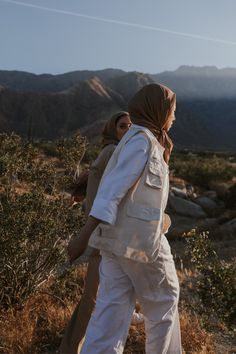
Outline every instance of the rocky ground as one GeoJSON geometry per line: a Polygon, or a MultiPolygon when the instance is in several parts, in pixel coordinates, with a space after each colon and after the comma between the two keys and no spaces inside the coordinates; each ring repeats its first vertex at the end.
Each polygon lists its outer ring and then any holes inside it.
{"type": "Polygon", "coordinates": [[[218,196],[216,190],[200,190],[189,184],[184,180],[179,178],[171,177],[171,183],[169,199],[167,208],[167,212],[171,215],[172,225],[168,234],[170,237],[180,235],[196,227],[202,230],[206,230],[211,231],[218,235],[218,238],[228,238],[236,234],[236,210],[226,209],[223,201],[218,196]]]}

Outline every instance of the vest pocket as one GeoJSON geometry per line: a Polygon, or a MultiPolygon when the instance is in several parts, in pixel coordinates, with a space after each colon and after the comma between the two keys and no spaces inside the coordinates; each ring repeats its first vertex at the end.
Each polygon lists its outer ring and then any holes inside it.
{"type": "Polygon", "coordinates": [[[148,170],[146,177],[146,184],[154,188],[161,189],[163,185],[163,178],[162,165],[160,161],[152,159],[149,163],[148,170]]]}
{"type": "Polygon", "coordinates": [[[159,221],[160,219],[160,209],[158,208],[152,208],[142,204],[136,203],[131,203],[133,204],[128,204],[126,212],[127,216],[143,220],[148,221],[159,221]]]}

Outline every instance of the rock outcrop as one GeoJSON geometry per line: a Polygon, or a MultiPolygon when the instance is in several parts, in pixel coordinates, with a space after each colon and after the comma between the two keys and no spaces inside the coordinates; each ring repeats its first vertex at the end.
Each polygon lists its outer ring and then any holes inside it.
{"type": "Polygon", "coordinates": [[[207,217],[207,215],[204,211],[201,206],[189,200],[184,199],[170,194],[169,199],[169,204],[171,209],[177,214],[198,219],[207,217]]]}

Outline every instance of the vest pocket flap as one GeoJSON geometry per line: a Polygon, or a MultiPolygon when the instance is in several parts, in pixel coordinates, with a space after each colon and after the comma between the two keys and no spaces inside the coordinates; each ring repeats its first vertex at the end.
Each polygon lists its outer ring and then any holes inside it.
{"type": "Polygon", "coordinates": [[[154,188],[156,188],[161,189],[162,187],[162,179],[160,175],[156,175],[149,173],[148,173],[146,177],[146,184],[154,188]]]}
{"type": "Polygon", "coordinates": [[[162,170],[162,165],[160,161],[155,159],[151,159],[149,162],[148,170],[146,178],[146,184],[154,188],[162,189],[162,179],[163,175],[162,170]]]}
{"type": "Polygon", "coordinates": [[[152,208],[145,205],[136,203],[132,203],[127,206],[127,212],[126,210],[127,216],[129,216],[134,218],[141,219],[147,221],[152,221],[156,220],[156,221],[160,220],[160,209],[156,208],[152,208]]]}
{"type": "Polygon", "coordinates": [[[160,161],[153,159],[149,161],[149,170],[152,174],[157,175],[162,175],[162,165],[160,161]]]}

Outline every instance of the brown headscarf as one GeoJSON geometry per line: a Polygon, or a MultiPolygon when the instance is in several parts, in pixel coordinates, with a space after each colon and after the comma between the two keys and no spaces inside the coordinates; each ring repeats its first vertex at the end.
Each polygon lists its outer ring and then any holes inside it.
{"type": "Polygon", "coordinates": [[[129,113],[125,111],[120,111],[113,115],[106,123],[103,129],[102,134],[102,145],[103,147],[110,144],[118,144],[119,142],[116,135],[116,125],[118,120],[123,116],[128,116],[129,118],[129,113]]]}
{"type": "Polygon", "coordinates": [[[143,126],[147,128],[152,132],[159,142],[165,149],[164,154],[164,160],[168,163],[173,146],[172,141],[164,128],[167,121],[170,113],[176,102],[176,95],[169,88],[164,86],[160,84],[150,84],[145,86],[139,91],[135,95],[130,101],[128,106],[128,110],[130,114],[132,122],[139,125],[143,126]]]}

